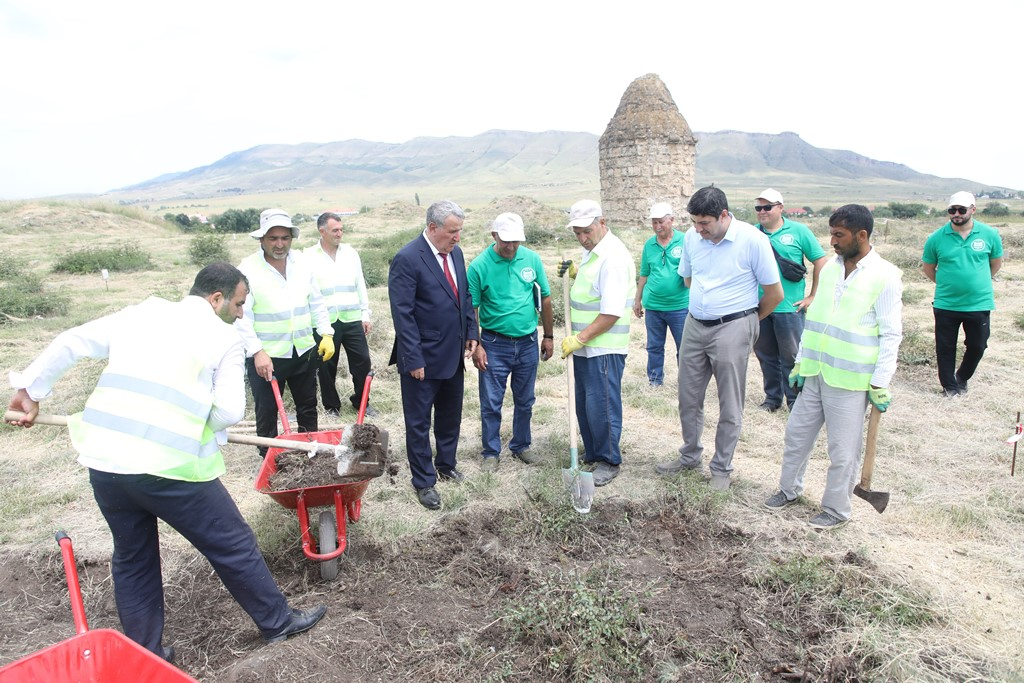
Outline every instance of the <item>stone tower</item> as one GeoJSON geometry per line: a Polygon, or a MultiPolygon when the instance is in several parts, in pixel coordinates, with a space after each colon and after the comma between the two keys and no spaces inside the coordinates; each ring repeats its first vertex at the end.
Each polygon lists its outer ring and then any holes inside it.
{"type": "Polygon", "coordinates": [[[660,201],[669,202],[674,209],[677,227],[686,216],[685,205],[695,190],[696,139],[659,75],[651,73],[634,80],[625,91],[614,115],[600,139],[599,148],[599,165],[602,208],[610,226],[636,227],[649,225],[648,214],[651,204],[660,201]]]}

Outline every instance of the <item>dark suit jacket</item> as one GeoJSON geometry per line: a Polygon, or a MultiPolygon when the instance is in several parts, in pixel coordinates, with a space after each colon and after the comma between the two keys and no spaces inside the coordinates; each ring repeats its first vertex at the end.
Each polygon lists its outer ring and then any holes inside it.
{"type": "Polygon", "coordinates": [[[421,367],[425,369],[425,379],[450,379],[463,365],[466,341],[478,339],[476,318],[469,290],[463,253],[457,245],[451,253],[459,296],[457,300],[425,236],[421,235],[397,252],[390,266],[388,286],[395,336],[395,342],[389,364],[397,364],[399,372],[403,374],[421,367]]]}

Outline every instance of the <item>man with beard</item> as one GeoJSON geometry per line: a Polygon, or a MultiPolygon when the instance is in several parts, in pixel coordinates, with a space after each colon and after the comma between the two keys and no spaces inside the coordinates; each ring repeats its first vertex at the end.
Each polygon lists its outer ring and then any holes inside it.
{"type": "Polygon", "coordinates": [[[825,265],[820,274],[818,295],[807,311],[805,326],[789,383],[803,394],[794,404],[786,429],[779,490],[763,503],[769,510],[778,511],[796,502],[804,489],[803,478],[821,427],[826,425],[830,463],[820,513],[808,520],[811,528],[827,530],[841,527],[849,521],[852,512],[851,495],[858,476],[865,409],[869,402],[883,413],[892,399],[888,387],[895,371],[902,332],[902,272],[880,256],[869,244],[874,222],[869,208],[853,204],[838,208],[829,219],[830,242],[837,255],[825,265]]]}
{"type": "Polygon", "coordinates": [[[933,307],[936,355],[938,375],[945,397],[951,397],[967,393],[967,386],[985,352],[990,332],[990,312],[995,308],[992,279],[1001,267],[1003,251],[1001,238],[997,230],[974,219],[975,199],[970,192],[956,192],[950,199],[948,208],[949,222],[926,239],[922,258],[924,275],[936,285],[933,307]],[[955,369],[956,349],[960,327],[963,326],[965,351],[959,368],[955,369]]]}

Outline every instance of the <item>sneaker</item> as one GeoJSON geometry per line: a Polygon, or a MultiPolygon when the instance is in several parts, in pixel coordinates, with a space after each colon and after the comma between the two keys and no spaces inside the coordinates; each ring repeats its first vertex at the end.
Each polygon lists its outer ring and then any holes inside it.
{"type": "Polygon", "coordinates": [[[660,463],[655,466],[656,472],[661,475],[673,475],[688,471],[696,471],[700,469],[700,465],[693,467],[684,465],[679,458],[672,461],[664,463],[660,463]]]}
{"type": "Polygon", "coordinates": [[[771,403],[767,400],[760,404],[759,409],[763,410],[769,413],[776,413],[780,408],[780,404],[771,403]]]}
{"type": "Polygon", "coordinates": [[[463,473],[456,469],[453,469],[449,471],[437,471],[437,478],[444,481],[449,481],[457,483],[461,483],[465,481],[466,477],[463,473]]]}
{"type": "Polygon", "coordinates": [[[764,507],[773,511],[777,511],[796,503],[798,499],[789,499],[782,491],[778,491],[766,500],[763,502],[764,507]]]}
{"type": "Polygon", "coordinates": [[[484,457],[481,464],[481,472],[487,473],[496,472],[499,467],[499,457],[484,457]]]}
{"type": "Polygon", "coordinates": [[[375,418],[380,417],[381,413],[371,405],[367,404],[364,415],[365,418],[375,418]]]}
{"type": "Polygon", "coordinates": [[[515,458],[528,465],[534,464],[539,462],[540,458],[532,453],[530,449],[525,449],[527,450],[517,452],[512,450],[511,455],[515,458]]]}
{"type": "Polygon", "coordinates": [[[729,475],[712,474],[710,480],[710,487],[716,491],[726,491],[729,489],[731,482],[729,475]]]}
{"type": "Polygon", "coordinates": [[[621,466],[613,465],[603,462],[596,464],[593,470],[594,485],[597,487],[603,486],[611,482],[618,474],[621,466]]]}
{"type": "Polygon", "coordinates": [[[836,529],[847,524],[849,520],[841,519],[827,512],[823,511],[812,518],[808,522],[811,528],[822,530],[827,530],[836,529]]]}

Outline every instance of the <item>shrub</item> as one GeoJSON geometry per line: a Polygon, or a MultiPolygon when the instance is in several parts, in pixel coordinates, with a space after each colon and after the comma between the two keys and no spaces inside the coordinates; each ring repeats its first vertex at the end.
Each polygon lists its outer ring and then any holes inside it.
{"type": "Polygon", "coordinates": [[[259,228],[259,217],[262,211],[261,209],[253,208],[248,208],[243,210],[229,209],[222,214],[211,217],[211,223],[214,225],[217,232],[230,233],[247,233],[255,230],[259,228]]]}
{"type": "Polygon", "coordinates": [[[997,202],[989,202],[981,212],[983,215],[997,217],[1004,217],[1009,215],[1010,211],[1007,205],[997,202]]]}
{"type": "Polygon", "coordinates": [[[47,291],[43,282],[39,276],[26,272],[21,264],[9,259],[0,261],[0,325],[7,323],[14,319],[64,314],[68,306],[68,298],[63,292],[47,291]]]}
{"type": "Polygon", "coordinates": [[[208,233],[201,233],[193,236],[190,241],[188,254],[190,263],[202,267],[218,261],[230,261],[230,256],[224,242],[223,235],[208,233]]]}
{"type": "MultiPolygon", "coordinates": [[[[920,203],[907,203],[889,202],[888,207],[892,214],[892,217],[899,219],[910,219],[915,218],[922,214],[926,214],[929,208],[925,205],[920,203]]],[[[876,212],[876,216],[880,215],[876,212]]]]}
{"type": "Polygon", "coordinates": [[[142,250],[136,242],[129,242],[120,246],[109,248],[90,247],[70,253],[60,258],[54,266],[54,271],[81,274],[96,273],[105,268],[110,271],[123,272],[131,272],[150,269],[153,265],[149,254],[142,250]]]}
{"type": "Polygon", "coordinates": [[[422,229],[417,227],[401,231],[388,236],[367,239],[359,250],[363,268],[363,272],[367,287],[383,286],[387,284],[389,266],[394,256],[399,249],[422,233],[422,229]]]}

